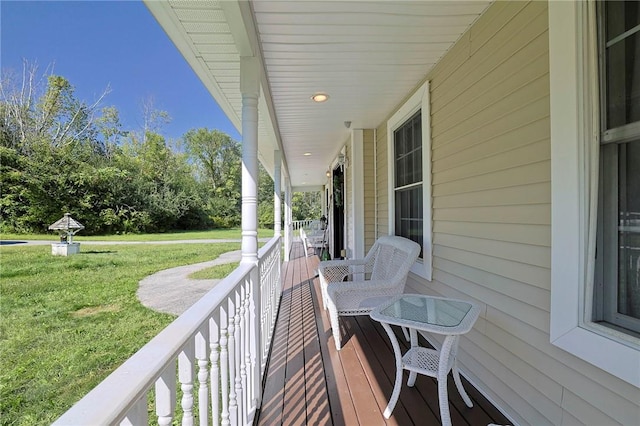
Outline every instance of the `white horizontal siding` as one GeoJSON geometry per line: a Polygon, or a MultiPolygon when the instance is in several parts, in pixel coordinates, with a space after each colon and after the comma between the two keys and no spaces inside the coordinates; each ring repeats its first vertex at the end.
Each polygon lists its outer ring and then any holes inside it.
{"type": "Polygon", "coordinates": [[[369,250],[375,241],[375,214],[376,210],[375,185],[376,187],[375,177],[374,132],[371,128],[363,131],[364,176],[363,174],[364,187],[364,218],[365,222],[364,227],[365,232],[364,239],[364,247],[366,253],[369,250]]]}

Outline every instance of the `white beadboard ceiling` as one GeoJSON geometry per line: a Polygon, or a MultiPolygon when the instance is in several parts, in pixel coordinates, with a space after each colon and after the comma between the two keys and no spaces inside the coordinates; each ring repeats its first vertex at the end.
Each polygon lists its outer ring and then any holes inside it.
{"type": "Polygon", "coordinates": [[[303,1],[299,0],[281,1],[262,0],[246,1],[227,0],[173,1],[144,0],[147,6],[235,126],[241,132],[240,56],[258,55],[263,69],[263,85],[259,107],[259,156],[266,168],[273,174],[273,150],[283,149],[285,162],[284,173],[295,187],[314,189],[326,182],[326,172],[350,134],[343,122],[352,121],[351,129],[376,127],[413,91],[437,62],[484,11],[492,1],[303,1]],[[318,92],[329,94],[329,101],[315,104],[309,97],[318,92]]]}

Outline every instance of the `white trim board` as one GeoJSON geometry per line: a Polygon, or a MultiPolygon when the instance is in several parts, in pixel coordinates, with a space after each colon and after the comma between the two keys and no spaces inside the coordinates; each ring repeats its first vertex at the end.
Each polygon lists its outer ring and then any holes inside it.
{"type": "Polygon", "coordinates": [[[588,69],[582,48],[582,40],[590,29],[586,25],[587,2],[549,2],[550,107],[551,131],[551,178],[552,198],[551,217],[552,223],[550,340],[552,344],[635,386],[640,388],[640,344],[619,338],[619,333],[595,325],[585,318],[585,254],[587,250],[585,208],[586,184],[584,135],[590,136],[583,120],[589,107],[582,94],[588,69]]]}
{"type": "Polygon", "coordinates": [[[388,215],[389,219],[388,225],[389,233],[393,236],[395,228],[394,177],[394,144],[393,133],[399,127],[417,111],[421,110],[422,133],[423,175],[423,221],[424,225],[423,234],[423,259],[418,259],[410,270],[417,275],[430,281],[432,280],[432,265],[433,261],[432,244],[432,211],[431,188],[431,146],[430,113],[429,81],[420,86],[416,91],[387,122],[388,171],[389,205],[388,215]]]}

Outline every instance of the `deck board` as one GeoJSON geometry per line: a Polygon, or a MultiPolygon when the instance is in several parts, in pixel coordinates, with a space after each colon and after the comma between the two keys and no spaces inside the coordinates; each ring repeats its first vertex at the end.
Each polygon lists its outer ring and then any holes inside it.
{"type": "MultiPolygon", "coordinates": [[[[283,265],[283,286],[282,299],[264,385],[263,402],[256,421],[257,425],[414,425],[440,425],[436,379],[419,375],[414,388],[406,387],[407,372],[403,376],[403,385],[398,402],[390,419],[386,420],[382,415],[392,391],[395,378],[395,362],[390,341],[381,325],[366,316],[341,318],[342,350],[336,351],[328,315],[322,305],[319,282],[315,272],[319,261],[317,256],[305,257],[301,243],[294,243],[291,260],[283,265]]],[[[490,423],[505,424],[510,422],[463,378],[464,386],[474,403],[474,408],[468,409],[458,394],[450,374],[448,384],[451,416],[453,425],[485,425],[490,423]]],[[[404,353],[408,345],[399,328],[393,328],[404,353]]]]}

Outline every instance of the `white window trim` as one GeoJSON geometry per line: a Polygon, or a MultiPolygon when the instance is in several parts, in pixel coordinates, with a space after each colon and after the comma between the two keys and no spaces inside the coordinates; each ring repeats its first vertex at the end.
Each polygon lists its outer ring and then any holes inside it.
{"type": "Polygon", "coordinates": [[[395,233],[395,202],[394,189],[395,183],[394,174],[395,170],[394,157],[394,131],[407,121],[412,115],[421,109],[423,179],[422,183],[423,189],[423,259],[418,259],[411,268],[412,272],[430,281],[432,280],[432,265],[433,261],[432,244],[431,173],[431,144],[429,90],[429,82],[427,81],[411,96],[387,122],[388,164],[389,202],[389,220],[388,225],[391,236],[395,233]]]}
{"type": "Polygon", "coordinates": [[[586,256],[588,248],[587,233],[588,225],[587,220],[588,190],[586,182],[589,177],[585,165],[588,160],[584,140],[595,135],[589,133],[589,108],[584,106],[592,104],[592,99],[584,99],[583,95],[590,69],[584,54],[582,40],[586,39],[589,29],[586,24],[587,7],[594,7],[590,2],[549,2],[549,37],[552,201],[551,214],[552,227],[551,298],[550,338],[551,343],[576,356],[635,386],[640,388],[640,340],[632,338],[589,321],[585,301],[590,299],[587,291],[586,256]]]}

